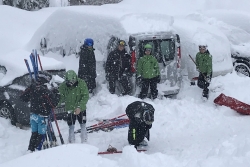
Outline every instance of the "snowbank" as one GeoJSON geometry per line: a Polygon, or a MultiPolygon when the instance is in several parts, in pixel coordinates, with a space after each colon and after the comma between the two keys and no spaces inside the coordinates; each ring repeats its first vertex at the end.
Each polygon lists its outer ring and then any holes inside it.
{"type": "Polygon", "coordinates": [[[47,9],[44,9],[38,12],[32,12],[23,10],[5,5],[0,5],[0,18],[1,28],[0,35],[1,39],[0,44],[0,54],[4,54],[10,51],[12,51],[18,49],[23,49],[23,48],[31,38],[36,30],[47,18],[55,9],[51,8],[47,9]]]}

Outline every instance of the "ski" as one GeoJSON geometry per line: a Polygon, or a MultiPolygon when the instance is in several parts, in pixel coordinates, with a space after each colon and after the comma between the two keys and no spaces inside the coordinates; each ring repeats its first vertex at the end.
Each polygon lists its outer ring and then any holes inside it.
{"type": "MultiPolygon", "coordinates": [[[[103,155],[108,154],[117,154],[122,153],[122,151],[118,151],[112,152],[107,151],[103,152],[98,152],[98,155],[102,155],[105,154],[103,155]]],[[[137,152],[144,152],[148,150],[146,150],[137,150],[137,152]]]]}

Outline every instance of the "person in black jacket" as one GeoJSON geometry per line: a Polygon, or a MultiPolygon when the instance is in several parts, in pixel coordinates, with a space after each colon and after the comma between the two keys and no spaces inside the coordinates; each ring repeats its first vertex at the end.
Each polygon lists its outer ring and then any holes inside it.
{"type": "Polygon", "coordinates": [[[147,142],[144,140],[145,136],[148,140],[149,142],[150,136],[149,129],[151,129],[152,125],[152,124],[154,121],[154,112],[155,110],[153,106],[152,105],[145,102],[139,101],[135,101],[127,106],[126,111],[126,113],[128,117],[130,122],[129,124],[128,137],[128,141],[130,145],[134,145],[136,149],[140,146],[147,146],[147,142]]]}
{"type": "Polygon", "coordinates": [[[85,39],[84,43],[81,47],[79,63],[78,77],[84,80],[86,83],[90,94],[93,94],[93,92],[96,87],[96,80],[95,80],[97,75],[96,74],[96,62],[94,50],[95,50],[93,47],[94,43],[93,39],[89,38],[88,38],[86,39],[85,39]]]}
{"type": "Polygon", "coordinates": [[[111,94],[114,94],[115,92],[116,84],[117,80],[121,85],[123,90],[121,91],[122,95],[127,95],[131,93],[132,86],[131,85],[130,80],[132,75],[131,70],[131,56],[126,52],[125,48],[126,44],[124,40],[120,40],[119,43],[118,48],[111,52],[108,56],[106,64],[106,79],[109,83],[109,90],[111,94]]]}
{"type": "Polygon", "coordinates": [[[57,104],[59,100],[59,96],[58,98],[56,89],[54,89],[54,93],[48,89],[46,85],[43,85],[49,82],[49,78],[48,78],[44,75],[39,75],[37,81],[32,81],[31,85],[28,87],[20,97],[21,100],[25,102],[29,102],[30,100],[30,120],[31,130],[32,132],[28,148],[29,151],[33,152],[40,144],[46,132],[46,127],[45,118],[47,118],[51,112],[51,109],[55,107],[57,104]]]}

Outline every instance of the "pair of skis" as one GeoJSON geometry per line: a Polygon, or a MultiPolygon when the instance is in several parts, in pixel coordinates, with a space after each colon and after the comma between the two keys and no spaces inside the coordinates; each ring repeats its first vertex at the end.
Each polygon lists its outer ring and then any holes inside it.
{"type": "MultiPolygon", "coordinates": [[[[30,67],[27,59],[24,59],[25,63],[29,73],[31,80],[33,80],[37,81],[38,77],[39,77],[39,73],[38,64],[39,63],[41,71],[43,71],[43,69],[39,54],[38,55],[36,50],[33,50],[29,57],[32,64],[34,77],[32,75],[31,69],[30,67]]],[[[57,141],[56,139],[53,128],[51,121],[51,117],[49,115],[49,120],[47,120],[47,131],[42,142],[42,145],[45,145],[44,148],[49,147],[46,143],[46,142],[50,141],[50,145],[52,146],[53,144],[51,143],[54,143],[55,146],[57,141]],[[44,143],[46,144],[43,144],[44,143]]],[[[62,144],[64,144],[64,141],[60,132],[60,131],[56,117],[56,116],[53,109],[51,109],[51,114],[53,115],[59,135],[61,143],[62,144]]]]}
{"type": "MultiPolygon", "coordinates": [[[[126,114],[122,114],[124,115],[121,115],[117,117],[111,119],[103,120],[100,122],[96,124],[90,126],[86,128],[88,133],[96,132],[100,130],[106,131],[110,131],[116,128],[120,128],[127,127],[129,123],[129,119],[128,118],[124,119],[120,119],[125,116],[126,116],[126,114]]],[[[80,133],[81,131],[81,129],[78,129],[78,130],[73,133],[80,133]]]]}

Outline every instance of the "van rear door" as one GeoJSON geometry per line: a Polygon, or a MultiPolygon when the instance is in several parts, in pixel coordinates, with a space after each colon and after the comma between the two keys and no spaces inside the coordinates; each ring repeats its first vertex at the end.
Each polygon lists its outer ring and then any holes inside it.
{"type": "Polygon", "coordinates": [[[152,54],[157,60],[158,61],[161,75],[161,81],[159,85],[158,83],[158,90],[160,94],[168,96],[169,95],[177,94],[179,92],[178,81],[180,75],[180,71],[178,69],[178,64],[180,63],[176,63],[179,61],[178,54],[178,47],[176,44],[176,38],[161,38],[157,39],[157,38],[154,39],[150,38],[152,39],[143,40],[139,40],[138,46],[139,52],[137,56],[138,59],[144,55],[144,45],[148,44],[152,45],[152,54]]]}

